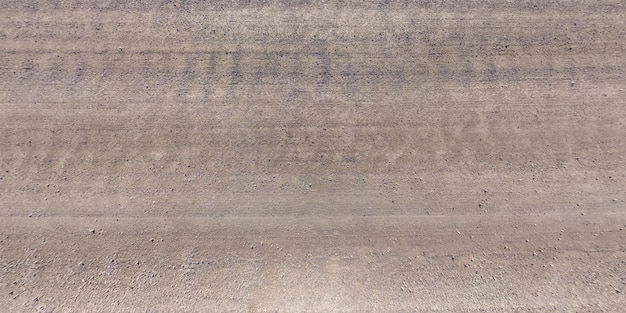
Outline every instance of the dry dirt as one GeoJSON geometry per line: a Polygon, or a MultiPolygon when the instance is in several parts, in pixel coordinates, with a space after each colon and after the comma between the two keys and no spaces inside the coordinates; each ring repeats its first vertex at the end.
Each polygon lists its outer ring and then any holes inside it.
{"type": "Polygon", "coordinates": [[[9,312],[624,312],[626,285],[626,8],[623,1],[325,1],[157,1],[1,0],[0,11],[0,309],[9,312]]]}

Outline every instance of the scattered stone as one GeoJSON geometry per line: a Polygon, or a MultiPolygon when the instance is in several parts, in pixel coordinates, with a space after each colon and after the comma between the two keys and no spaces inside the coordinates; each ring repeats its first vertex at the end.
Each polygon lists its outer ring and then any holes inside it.
{"type": "Polygon", "coordinates": [[[88,231],[92,234],[95,234],[96,229],[95,231],[95,229],[91,229],[88,231]]]}
{"type": "Polygon", "coordinates": [[[151,241],[149,242],[153,242],[156,240],[153,238],[148,239],[151,241]]]}

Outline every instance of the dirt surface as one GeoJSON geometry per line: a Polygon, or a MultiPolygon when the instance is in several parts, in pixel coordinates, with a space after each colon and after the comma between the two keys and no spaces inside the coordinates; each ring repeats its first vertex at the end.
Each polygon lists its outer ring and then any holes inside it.
{"type": "Polygon", "coordinates": [[[626,7],[622,1],[274,1],[42,1],[1,0],[0,7],[0,307],[5,312],[622,312],[626,306],[626,28],[626,7]]]}

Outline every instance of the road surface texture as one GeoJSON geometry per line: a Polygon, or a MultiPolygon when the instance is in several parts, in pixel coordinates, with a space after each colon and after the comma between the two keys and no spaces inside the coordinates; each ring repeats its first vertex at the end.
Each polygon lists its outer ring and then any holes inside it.
{"type": "Polygon", "coordinates": [[[626,295],[626,6],[623,1],[530,0],[522,1],[157,1],[1,0],[0,11],[0,309],[9,312],[624,312],[626,295]]]}

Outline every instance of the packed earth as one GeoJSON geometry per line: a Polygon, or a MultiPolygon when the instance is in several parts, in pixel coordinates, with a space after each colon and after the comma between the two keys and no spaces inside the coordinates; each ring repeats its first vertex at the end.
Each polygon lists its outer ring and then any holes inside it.
{"type": "Polygon", "coordinates": [[[1,0],[0,5],[0,307],[2,312],[624,312],[626,301],[626,7],[622,0],[432,1],[175,1],[1,0]]]}

